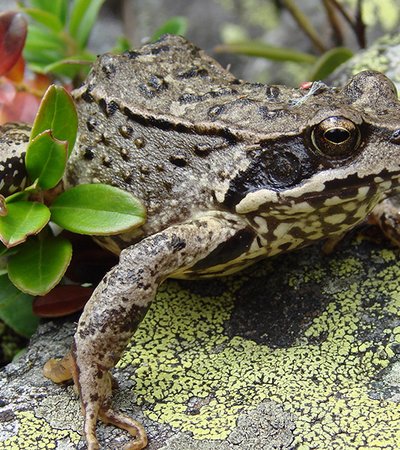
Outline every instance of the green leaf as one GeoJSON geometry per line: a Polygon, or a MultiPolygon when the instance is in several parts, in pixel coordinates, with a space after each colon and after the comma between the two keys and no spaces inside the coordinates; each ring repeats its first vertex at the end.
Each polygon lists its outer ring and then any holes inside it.
{"type": "Polygon", "coordinates": [[[26,200],[27,200],[30,194],[24,190],[25,191],[20,191],[15,193],[11,195],[6,198],[6,203],[10,203],[15,201],[26,200]]]}
{"type": "Polygon", "coordinates": [[[66,58],[47,65],[41,68],[41,73],[48,73],[65,76],[71,79],[75,77],[79,73],[84,73],[86,76],[90,69],[90,66],[96,58],[95,56],[87,53],[83,55],[75,55],[71,57],[66,58]]]}
{"type": "Polygon", "coordinates": [[[91,31],[97,18],[99,11],[105,0],[74,0],[70,16],[69,30],[71,35],[77,42],[81,49],[85,47],[86,45],[91,31]]]}
{"type": "Polygon", "coordinates": [[[44,205],[38,202],[18,201],[17,202],[7,203],[8,214],[6,216],[0,217],[0,240],[9,248],[17,245],[25,241],[29,235],[38,234],[48,222],[50,218],[50,210],[44,205]]]}
{"type": "Polygon", "coordinates": [[[67,160],[67,153],[68,143],[65,141],[59,141],[52,136],[51,131],[44,131],[31,140],[26,151],[25,162],[27,171],[31,180],[38,180],[38,185],[45,190],[50,189],[56,186],[63,176],[67,160]]]}
{"type": "Polygon", "coordinates": [[[188,24],[187,18],[182,16],[174,16],[165,22],[156,30],[152,36],[151,41],[155,41],[159,39],[163,34],[169,34],[180,35],[184,36],[187,32],[188,24]]]}
{"type": "Polygon", "coordinates": [[[16,254],[9,257],[8,262],[8,274],[11,281],[22,291],[34,295],[43,295],[48,292],[59,283],[69,264],[72,256],[72,245],[68,240],[61,237],[47,236],[43,238],[34,238],[25,243],[16,254]]]}
{"type": "Polygon", "coordinates": [[[328,76],[340,65],[345,62],[353,56],[353,52],[349,49],[345,47],[338,47],[330,50],[324,53],[315,63],[309,76],[309,80],[320,80],[324,79],[328,76]]]}
{"type": "Polygon", "coordinates": [[[22,336],[29,337],[34,333],[39,323],[39,318],[33,315],[32,306],[33,297],[22,292],[15,287],[10,281],[6,274],[5,275],[0,276],[0,318],[15,331],[22,336]]]}
{"type": "Polygon", "coordinates": [[[28,15],[37,22],[43,25],[57,33],[62,31],[63,25],[58,16],[52,13],[45,10],[34,8],[22,8],[23,12],[28,15]]]}
{"type": "Polygon", "coordinates": [[[76,110],[72,98],[64,88],[60,86],[51,85],[47,90],[43,98],[38,112],[33,125],[30,138],[30,142],[40,134],[45,131],[50,130],[54,138],[60,141],[68,141],[68,153],[70,154],[73,148],[76,138],[78,124],[78,120],[76,110]]]}
{"type": "Polygon", "coordinates": [[[289,61],[303,63],[308,63],[312,64],[316,61],[316,57],[313,55],[293,50],[289,48],[279,47],[274,47],[264,43],[256,41],[246,41],[242,42],[238,42],[219,45],[215,49],[216,52],[223,53],[231,53],[249,56],[261,57],[267,59],[279,61],[289,61]]]}
{"type": "Polygon", "coordinates": [[[101,184],[83,184],[75,187],[61,194],[51,206],[52,220],[61,227],[73,232],[82,234],[99,235],[118,234],[140,226],[145,222],[146,212],[142,203],[131,194],[115,187],[101,184]]]}
{"type": "Polygon", "coordinates": [[[31,5],[36,8],[45,11],[47,11],[54,14],[64,25],[66,20],[69,0],[30,0],[31,5]]]}
{"type": "Polygon", "coordinates": [[[35,182],[32,184],[26,187],[23,191],[17,192],[8,196],[7,196],[6,200],[6,204],[18,201],[27,200],[31,194],[36,192],[38,189],[38,184],[36,179],[35,182]]]}
{"type": "Polygon", "coordinates": [[[23,53],[24,57],[27,62],[29,69],[33,72],[44,73],[44,68],[50,64],[52,64],[54,61],[64,57],[63,54],[58,53],[53,51],[43,51],[39,52],[35,51],[30,51],[25,48],[23,53]]]}
{"type": "Polygon", "coordinates": [[[50,50],[55,51],[62,55],[65,53],[65,43],[58,33],[53,32],[51,29],[42,29],[37,26],[30,24],[28,28],[28,32],[27,39],[25,45],[25,50],[33,52],[44,51],[49,52],[50,50]]]}
{"type": "Polygon", "coordinates": [[[130,42],[127,37],[121,36],[117,38],[116,43],[112,50],[111,49],[111,53],[122,53],[126,51],[129,51],[132,47],[131,43],[130,42]]]}

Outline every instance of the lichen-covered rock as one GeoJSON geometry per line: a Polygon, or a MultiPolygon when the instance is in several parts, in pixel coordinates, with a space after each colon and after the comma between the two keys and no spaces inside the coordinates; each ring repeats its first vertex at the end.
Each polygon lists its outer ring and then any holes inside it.
{"type": "MultiPolygon", "coordinates": [[[[143,422],[150,435],[149,450],[211,450],[293,448],[395,449],[400,447],[400,372],[395,361],[400,342],[400,263],[394,250],[364,241],[352,244],[331,256],[323,256],[317,247],[265,261],[234,277],[204,282],[166,282],[115,373],[119,385],[115,399],[116,407],[143,422]]],[[[54,385],[41,376],[41,367],[48,357],[63,354],[68,347],[75,326],[68,323],[47,323],[39,329],[27,353],[1,372],[0,449],[80,449],[81,419],[78,402],[72,388],[54,385]]],[[[105,449],[119,449],[129,438],[113,427],[99,426],[99,439],[105,449]]]]}
{"type": "Polygon", "coordinates": [[[329,78],[328,82],[340,86],[344,84],[350,77],[359,72],[368,69],[376,70],[385,73],[395,84],[399,92],[400,90],[400,34],[394,35],[386,35],[380,38],[364,51],[361,51],[347,62],[339,67],[329,78]]]}

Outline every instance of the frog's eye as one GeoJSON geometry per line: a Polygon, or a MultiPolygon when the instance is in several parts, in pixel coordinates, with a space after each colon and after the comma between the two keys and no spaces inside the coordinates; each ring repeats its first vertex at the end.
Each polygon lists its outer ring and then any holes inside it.
{"type": "Polygon", "coordinates": [[[351,120],[338,116],[334,116],[324,120],[314,127],[311,132],[311,140],[314,147],[322,154],[334,159],[343,159],[352,155],[359,146],[361,139],[360,130],[351,120]]]}

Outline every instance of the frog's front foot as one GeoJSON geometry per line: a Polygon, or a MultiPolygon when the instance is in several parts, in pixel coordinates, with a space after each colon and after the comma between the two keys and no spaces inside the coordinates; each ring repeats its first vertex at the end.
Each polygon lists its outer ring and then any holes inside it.
{"type": "Polygon", "coordinates": [[[112,410],[110,403],[112,392],[112,378],[107,368],[96,362],[83,367],[78,371],[76,360],[77,356],[73,351],[72,364],[72,373],[75,384],[78,388],[81,399],[84,418],[84,434],[87,442],[88,450],[96,450],[100,448],[96,435],[96,427],[97,419],[101,420],[106,424],[111,424],[117,427],[125,430],[136,438],[124,446],[124,450],[141,450],[145,448],[147,444],[147,436],[143,426],[141,424],[130,417],[112,410]],[[82,389],[82,382],[86,386],[86,390],[82,389]]]}
{"type": "MultiPolygon", "coordinates": [[[[108,406],[102,405],[98,411],[98,418],[102,420],[106,424],[111,424],[127,431],[132,436],[136,438],[134,440],[126,444],[123,448],[125,450],[143,450],[147,445],[147,435],[143,426],[137,421],[126,415],[116,412],[108,406]]],[[[100,447],[96,435],[96,427],[97,417],[93,409],[88,408],[84,413],[85,419],[85,424],[84,431],[87,444],[88,450],[98,450],[100,447]]]]}
{"type": "Polygon", "coordinates": [[[99,416],[102,421],[107,424],[109,423],[115,425],[115,426],[125,430],[137,439],[132,441],[124,446],[124,450],[141,450],[145,448],[147,444],[147,435],[144,428],[141,423],[140,423],[128,416],[116,412],[110,408],[104,408],[99,411],[99,416]]]}
{"type": "Polygon", "coordinates": [[[386,236],[395,246],[400,247],[400,198],[399,195],[386,199],[377,205],[372,212],[369,219],[370,222],[378,225],[386,236]]]}
{"type": "Polygon", "coordinates": [[[92,381],[91,385],[98,391],[90,394],[80,391],[77,376],[77,370],[74,356],[70,352],[62,360],[50,359],[43,368],[44,375],[56,383],[62,383],[67,381],[73,379],[82,399],[82,407],[84,418],[84,433],[88,450],[98,450],[100,447],[96,435],[96,427],[97,419],[101,419],[104,424],[111,424],[126,431],[136,439],[130,442],[124,446],[124,450],[141,450],[145,448],[147,444],[147,436],[143,426],[138,422],[130,417],[115,411],[111,408],[109,403],[113,381],[110,373],[106,370],[97,365],[91,369],[85,370],[80,375],[92,381]]]}

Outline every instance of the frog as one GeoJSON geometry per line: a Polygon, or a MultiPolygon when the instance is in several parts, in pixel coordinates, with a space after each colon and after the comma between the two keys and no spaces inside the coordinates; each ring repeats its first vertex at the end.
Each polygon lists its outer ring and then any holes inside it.
{"type": "Polygon", "coordinates": [[[301,88],[250,82],[239,79],[191,42],[180,36],[165,35],[157,41],[119,55],[109,53],[99,56],[83,85],[72,93],[79,116],[78,139],[68,163],[64,183],[66,187],[89,183],[110,184],[131,193],[144,203],[148,218],[141,227],[115,236],[99,236],[95,238],[100,245],[119,255],[119,263],[107,273],[94,291],[79,320],[70,352],[61,360],[50,360],[44,368],[45,375],[57,383],[72,379],[79,393],[84,420],[83,433],[89,450],[100,449],[96,429],[98,419],[127,431],[134,437],[124,448],[134,450],[144,449],[147,444],[146,432],[138,421],[115,410],[111,404],[113,383],[110,373],[153,302],[160,284],[168,278],[209,278],[230,275],[264,258],[291,251],[328,239],[336,240],[371,216],[392,237],[396,234],[398,210],[389,199],[400,192],[400,106],[394,84],[382,73],[366,70],[355,75],[340,89],[317,81],[301,88]]]}

